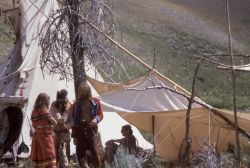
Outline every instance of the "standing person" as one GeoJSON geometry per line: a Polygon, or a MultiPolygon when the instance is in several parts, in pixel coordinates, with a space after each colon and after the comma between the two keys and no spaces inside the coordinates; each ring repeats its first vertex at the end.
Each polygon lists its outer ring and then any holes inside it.
{"type": "Polygon", "coordinates": [[[31,155],[30,157],[34,164],[34,168],[45,168],[47,167],[52,168],[56,168],[56,159],[54,143],[53,136],[53,130],[52,126],[56,124],[57,123],[56,121],[49,112],[50,101],[50,97],[46,94],[44,93],[40,93],[37,98],[35,102],[34,108],[31,115],[32,127],[33,127],[35,131],[33,134],[32,144],[31,151],[31,155]]]}
{"type": "Polygon", "coordinates": [[[76,146],[76,152],[78,159],[79,163],[82,168],[86,168],[90,165],[95,166],[93,167],[98,168],[101,166],[100,155],[98,149],[98,129],[97,125],[103,118],[103,112],[101,106],[100,100],[96,97],[92,97],[91,89],[88,84],[83,83],[79,85],[77,99],[72,108],[72,116],[74,121],[74,125],[72,128],[72,138],[74,138],[74,142],[76,146]]]}
{"type": "Polygon", "coordinates": [[[56,99],[52,104],[50,110],[52,116],[56,119],[57,123],[54,127],[55,138],[54,136],[56,152],[57,166],[59,168],[67,168],[69,167],[70,155],[70,134],[71,120],[70,109],[72,105],[68,100],[67,95],[68,94],[67,90],[63,89],[59,91],[58,90],[56,99]]]}

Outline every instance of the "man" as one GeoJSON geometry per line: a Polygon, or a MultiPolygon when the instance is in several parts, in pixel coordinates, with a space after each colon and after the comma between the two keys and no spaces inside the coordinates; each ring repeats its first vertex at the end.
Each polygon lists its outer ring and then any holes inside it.
{"type": "Polygon", "coordinates": [[[91,165],[97,168],[101,167],[100,155],[98,149],[98,135],[97,125],[103,118],[103,114],[99,98],[92,97],[91,89],[89,85],[85,83],[79,85],[77,99],[72,108],[72,114],[74,125],[72,128],[72,138],[74,138],[74,142],[76,146],[76,152],[80,166],[83,168],[87,168],[91,165]]]}
{"type": "Polygon", "coordinates": [[[72,105],[68,100],[67,96],[68,92],[64,89],[61,90],[57,92],[57,97],[56,101],[53,102],[51,106],[50,111],[53,117],[57,120],[57,124],[54,127],[54,129],[55,137],[54,137],[56,153],[57,167],[62,168],[67,168],[69,167],[70,147],[70,132],[69,130],[71,126],[72,128],[72,120],[70,112],[70,109],[72,105]]]}

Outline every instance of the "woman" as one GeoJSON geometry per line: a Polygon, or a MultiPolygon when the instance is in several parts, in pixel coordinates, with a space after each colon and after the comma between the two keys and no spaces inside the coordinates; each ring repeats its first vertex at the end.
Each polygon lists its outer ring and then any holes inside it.
{"type": "Polygon", "coordinates": [[[103,157],[102,162],[106,161],[105,160],[109,163],[112,163],[114,159],[114,156],[116,153],[118,146],[116,143],[119,143],[119,145],[123,145],[122,146],[125,150],[127,152],[130,154],[137,156],[138,152],[138,144],[137,140],[133,134],[133,131],[130,125],[125,125],[123,126],[122,127],[121,132],[124,138],[118,139],[113,139],[106,142],[105,153],[103,157]]]}
{"type": "Polygon", "coordinates": [[[56,159],[54,143],[53,136],[53,130],[52,126],[56,124],[56,120],[53,118],[49,112],[50,101],[50,97],[46,94],[44,93],[40,93],[37,98],[35,102],[34,108],[31,115],[32,125],[35,131],[33,135],[31,153],[31,159],[34,163],[34,167],[39,168],[56,168],[56,159]]]}
{"type": "Polygon", "coordinates": [[[132,129],[130,125],[124,125],[121,130],[121,132],[124,137],[125,138],[113,140],[109,140],[114,143],[115,142],[119,143],[121,145],[126,149],[128,150],[129,154],[133,154],[136,155],[137,153],[137,140],[133,134],[133,133],[132,129]]]}

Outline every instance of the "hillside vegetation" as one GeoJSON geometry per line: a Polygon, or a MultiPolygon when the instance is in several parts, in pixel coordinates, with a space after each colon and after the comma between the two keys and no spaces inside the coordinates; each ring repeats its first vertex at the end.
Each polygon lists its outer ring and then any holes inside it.
{"type": "MultiPolygon", "coordinates": [[[[12,49],[13,45],[13,35],[9,26],[4,22],[3,17],[4,16],[1,16],[0,23],[0,65],[4,60],[4,59],[8,54],[11,49],[12,49]]],[[[1,0],[0,3],[0,7],[2,10],[9,9],[13,6],[12,3],[12,1],[8,0],[1,0]]]]}
{"type": "MultiPolygon", "coordinates": [[[[119,18],[122,25],[120,29],[123,33],[123,44],[130,50],[151,66],[153,63],[153,48],[156,47],[156,69],[185,88],[190,90],[195,68],[197,64],[194,58],[195,55],[212,54],[229,54],[228,43],[228,37],[225,13],[225,3],[215,3],[215,0],[205,2],[201,0],[200,1],[192,0],[187,1],[183,0],[174,1],[158,0],[153,1],[149,0],[138,1],[140,0],[122,0],[124,1],[114,0],[113,7],[119,18]]],[[[215,65],[202,61],[198,76],[198,82],[196,88],[197,95],[202,99],[215,106],[221,108],[226,108],[231,109],[231,78],[230,73],[217,68],[215,65]]],[[[249,6],[250,1],[243,0],[239,0],[233,3],[234,7],[231,12],[233,13],[232,18],[232,32],[233,36],[234,52],[238,54],[247,54],[249,51],[249,40],[248,36],[249,24],[245,21],[250,14],[249,6]],[[241,5],[236,3],[242,3],[241,5]]],[[[237,73],[237,90],[238,108],[242,110],[248,110],[250,106],[249,91],[249,73],[237,73]]],[[[228,57],[209,57],[209,58],[226,64],[230,63],[228,57]]],[[[239,58],[235,63],[244,63],[245,59],[239,58]]]]}
{"type": "MultiPolygon", "coordinates": [[[[118,33],[123,32],[122,44],[129,50],[151,66],[153,62],[154,48],[156,48],[156,61],[155,68],[178,84],[189,90],[190,90],[195,68],[197,63],[194,57],[206,54],[229,54],[228,43],[228,38],[225,5],[225,1],[211,0],[153,0],[113,0],[112,4],[112,8],[118,17],[122,27],[116,26],[117,34],[116,39],[120,41],[118,33]]],[[[217,107],[231,109],[231,77],[229,72],[219,69],[214,65],[210,63],[202,61],[201,66],[199,70],[196,88],[196,92],[199,97],[208,103],[217,107]]],[[[250,50],[249,46],[250,42],[250,22],[249,18],[250,14],[250,0],[239,0],[235,1],[230,1],[232,30],[234,54],[249,54],[250,50]]],[[[243,73],[237,73],[237,97],[238,103],[237,105],[240,110],[250,110],[250,81],[249,77],[250,73],[243,73]]],[[[7,51],[13,45],[8,34],[8,28],[3,26],[2,21],[0,24],[0,45],[1,49],[0,62],[2,61],[1,56],[7,55],[7,51]]],[[[229,65],[229,57],[209,57],[209,58],[229,65]]],[[[1,0],[0,5],[1,8],[11,7],[9,0],[1,0]]],[[[247,59],[237,58],[236,63],[246,63],[247,59]]]]}

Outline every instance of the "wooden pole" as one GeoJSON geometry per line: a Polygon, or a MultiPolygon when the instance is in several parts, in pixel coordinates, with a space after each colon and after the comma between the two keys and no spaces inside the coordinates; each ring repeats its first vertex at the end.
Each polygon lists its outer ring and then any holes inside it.
{"type": "Polygon", "coordinates": [[[152,127],[153,141],[153,150],[154,156],[156,156],[156,152],[155,141],[155,117],[156,116],[152,115],[152,127]]]}
{"type": "Polygon", "coordinates": [[[155,69],[156,57],[156,48],[154,46],[154,53],[153,64],[152,68],[155,69]]]}
{"type": "Polygon", "coordinates": [[[15,8],[15,0],[12,0],[13,8],[15,8]]]}
{"type": "Polygon", "coordinates": [[[143,65],[144,67],[149,69],[149,70],[153,69],[154,72],[162,78],[171,83],[175,84],[175,86],[176,86],[186,93],[186,94],[190,95],[190,94],[187,90],[180,86],[174,83],[173,81],[166,77],[158,71],[154,69],[150,66],[145,63],[145,62],[140,59],[135,55],[129,51],[113,39],[104,33],[94,25],[93,24],[89,22],[85,19],[83,17],[79,16],[83,20],[87,23],[94,29],[98,32],[100,33],[107,39],[119,48],[126,53],[131,57],[143,65]]]}
{"type": "Polygon", "coordinates": [[[231,76],[232,78],[233,100],[232,99],[233,103],[234,119],[235,125],[236,143],[236,155],[237,167],[241,166],[240,165],[240,146],[239,139],[238,122],[237,116],[236,101],[236,85],[235,81],[236,79],[234,67],[234,60],[232,44],[231,35],[230,17],[229,2],[229,0],[226,0],[226,7],[227,15],[228,29],[229,47],[231,58],[231,76]]]}
{"type": "MultiPolygon", "coordinates": [[[[195,98],[195,87],[196,79],[198,72],[200,64],[200,62],[198,62],[195,72],[192,84],[192,90],[190,99],[187,101],[189,101],[188,108],[186,114],[186,123],[185,140],[185,145],[186,143],[183,155],[182,154],[181,158],[179,158],[180,163],[179,163],[181,167],[185,166],[185,165],[189,158],[189,155],[191,147],[191,141],[193,140],[191,140],[189,132],[190,132],[190,115],[192,107],[194,96],[195,98]]],[[[181,153],[181,150],[180,152],[181,153]]]]}
{"type": "MultiPolygon", "coordinates": [[[[117,42],[107,35],[105,34],[101,31],[94,25],[90,23],[86,20],[84,18],[80,18],[83,20],[87,23],[93,28],[100,33],[106,38],[109,40],[119,48],[125,52],[131,57],[133,58],[139,62],[145,67],[149,69],[152,69],[152,67],[151,67],[141,60],[136,56],[132,53],[122,46],[117,42]]],[[[232,121],[230,120],[222,114],[215,108],[207,104],[199,99],[198,99],[195,97],[193,101],[199,104],[208,109],[212,109],[211,110],[214,114],[219,116],[226,122],[231,126],[234,128],[236,127],[234,123],[230,122],[232,121]]],[[[185,97],[190,97],[190,93],[187,90],[176,84],[181,90],[185,92],[184,93],[168,88],[169,90],[174,91],[179,94],[185,97]]],[[[166,77],[158,71],[154,69],[154,72],[164,79],[170,82],[170,83],[174,83],[174,82],[166,77]]],[[[250,140],[250,136],[242,129],[237,126],[239,131],[246,137],[250,140]]]]}

